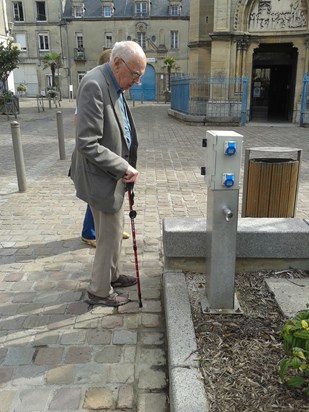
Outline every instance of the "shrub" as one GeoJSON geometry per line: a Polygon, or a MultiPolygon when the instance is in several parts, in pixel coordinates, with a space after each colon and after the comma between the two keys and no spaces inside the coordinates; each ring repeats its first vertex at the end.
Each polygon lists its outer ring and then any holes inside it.
{"type": "Polygon", "coordinates": [[[21,83],[21,85],[20,83],[17,87],[17,91],[20,92],[26,92],[27,90],[27,86],[21,83]]]}
{"type": "Polygon", "coordinates": [[[280,361],[280,367],[279,376],[282,383],[286,383],[291,387],[304,390],[304,392],[309,398],[309,310],[305,310],[297,313],[294,318],[288,319],[283,325],[280,332],[280,336],[282,340],[284,350],[286,357],[280,361]]]}

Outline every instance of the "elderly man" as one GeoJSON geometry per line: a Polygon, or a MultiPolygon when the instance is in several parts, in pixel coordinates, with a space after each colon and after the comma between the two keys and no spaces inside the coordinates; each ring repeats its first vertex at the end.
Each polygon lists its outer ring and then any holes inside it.
{"type": "Polygon", "coordinates": [[[139,81],[146,68],[146,57],[142,49],[136,42],[124,41],[115,44],[111,54],[110,61],[102,66],[97,66],[85,75],[80,84],[77,95],[76,147],[72,155],[71,176],[74,182],[77,196],[89,204],[94,218],[96,234],[96,249],[91,279],[88,289],[88,303],[95,305],[117,306],[125,304],[129,301],[128,295],[117,293],[114,287],[126,287],[134,285],[137,281],[134,277],[119,274],[118,266],[122,242],[123,224],[123,207],[126,184],[135,183],[138,173],[136,169],[137,151],[138,146],[135,125],[128,106],[124,97],[123,92],[139,81]]]}

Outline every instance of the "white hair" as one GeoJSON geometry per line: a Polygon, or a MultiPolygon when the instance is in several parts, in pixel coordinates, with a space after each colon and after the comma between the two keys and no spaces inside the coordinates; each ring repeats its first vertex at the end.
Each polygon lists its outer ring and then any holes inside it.
{"type": "Polygon", "coordinates": [[[125,60],[129,60],[133,57],[138,56],[144,57],[145,55],[144,51],[143,50],[139,44],[133,41],[120,41],[122,42],[117,42],[115,43],[111,53],[111,60],[115,57],[123,58],[125,60]]]}

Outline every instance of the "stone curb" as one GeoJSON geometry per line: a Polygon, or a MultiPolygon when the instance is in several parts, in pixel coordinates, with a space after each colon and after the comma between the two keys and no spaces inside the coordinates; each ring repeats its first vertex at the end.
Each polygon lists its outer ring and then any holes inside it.
{"type": "Polygon", "coordinates": [[[170,387],[170,412],[208,412],[209,410],[201,374],[200,374],[198,361],[196,360],[197,354],[197,346],[191,313],[191,309],[189,299],[186,283],[183,272],[164,272],[163,277],[164,300],[165,306],[165,313],[167,329],[168,355],[168,360],[170,387]]]}

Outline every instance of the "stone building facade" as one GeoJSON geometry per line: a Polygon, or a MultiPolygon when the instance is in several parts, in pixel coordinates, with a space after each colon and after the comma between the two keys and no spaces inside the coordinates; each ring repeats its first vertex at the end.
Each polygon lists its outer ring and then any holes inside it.
{"type": "MultiPolygon", "coordinates": [[[[4,44],[5,46],[9,40],[13,40],[12,34],[13,28],[13,23],[8,20],[7,13],[6,0],[0,0],[0,43],[4,44]]],[[[14,82],[14,78],[13,73],[10,73],[9,77],[7,81],[7,88],[14,93],[15,91],[14,82]]],[[[3,86],[1,83],[0,86],[0,92],[3,88],[3,86]]]]}
{"type": "Polygon", "coordinates": [[[14,1],[8,0],[8,19],[14,23],[14,35],[17,43],[21,44],[21,56],[19,68],[15,72],[15,84],[26,83],[28,96],[46,92],[51,85],[51,73],[49,69],[44,69],[42,59],[45,54],[51,52],[60,53],[63,65],[56,72],[56,81],[60,88],[63,97],[75,97],[77,88],[83,75],[97,64],[99,54],[102,50],[112,47],[115,42],[130,39],[138,42],[144,49],[148,59],[147,69],[141,85],[136,87],[135,96],[148,100],[163,99],[163,93],[167,86],[166,73],[163,62],[165,57],[174,57],[178,71],[188,72],[188,64],[189,0],[158,0],[154,1],[144,0],[113,0],[47,0],[43,1],[27,0],[14,1]]]}
{"type": "Polygon", "coordinates": [[[296,121],[299,112],[302,84],[305,72],[308,72],[309,44],[308,17],[308,4],[306,0],[215,0],[211,2],[207,0],[191,1],[191,21],[189,39],[189,72],[203,74],[207,73],[212,75],[217,74],[230,77],[248,75],[249,81],[247,116],[247,120],[296,121]]]}

